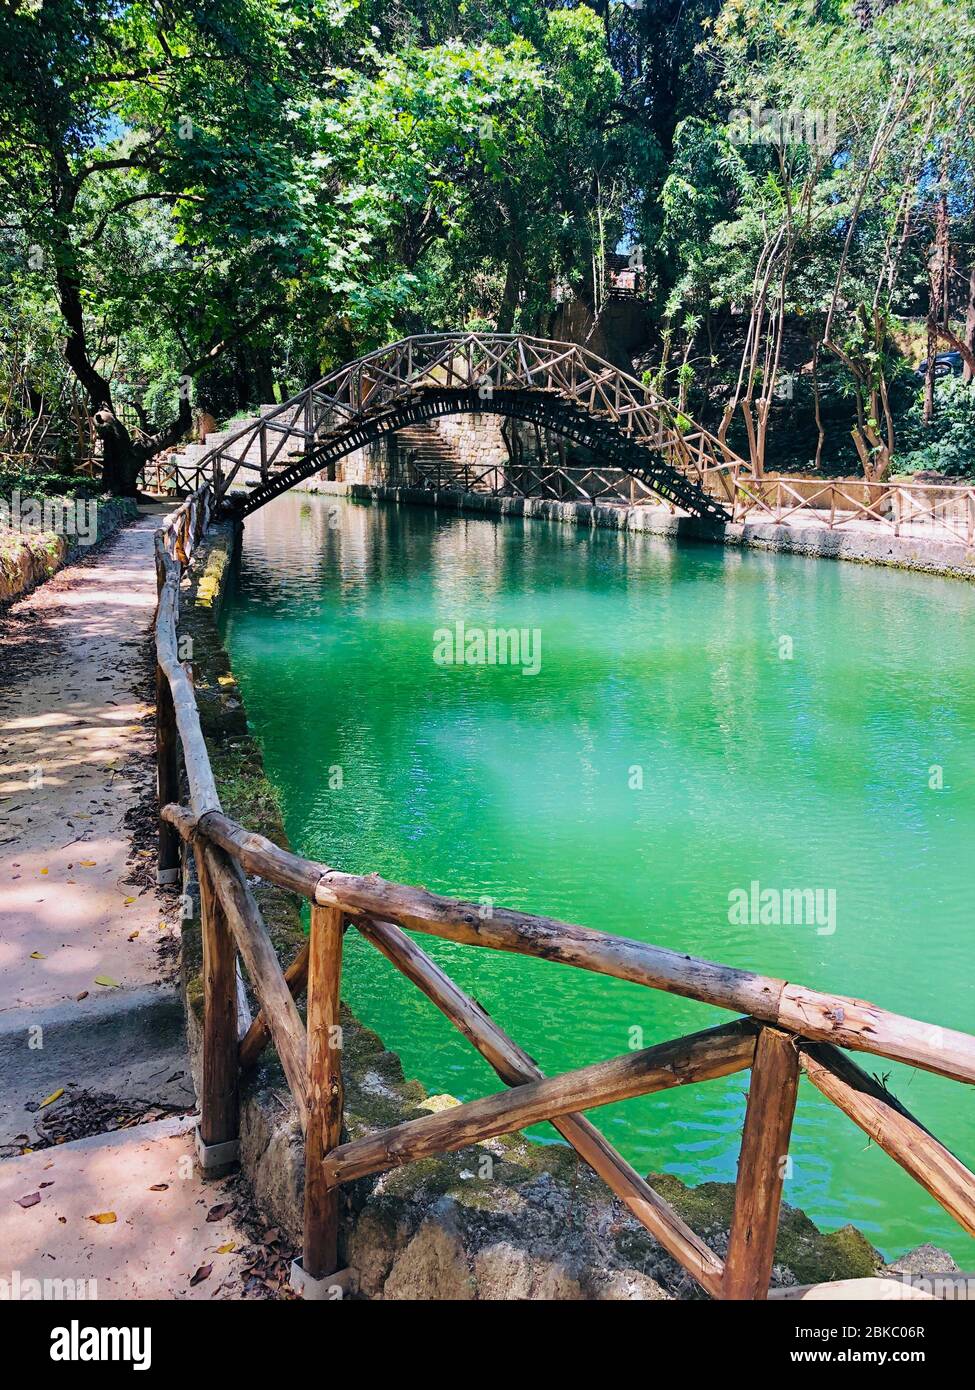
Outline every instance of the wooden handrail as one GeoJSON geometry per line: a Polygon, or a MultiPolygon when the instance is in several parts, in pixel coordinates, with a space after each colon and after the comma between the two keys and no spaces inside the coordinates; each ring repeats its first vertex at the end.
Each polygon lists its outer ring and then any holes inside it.
{"type": "Polygon", "coordinates": [[[182,746],[192,808],[161,804],[160,863],[183,841],[193,850],[200,882],[204,954],[204,1040],[201,1135],[205,1144],[221,1145],[237,1136],[237,1079],[273,1040],[306,1135],[304,1265],[306,1276],[325,1279],[337,1271],[340,1255],[339,1187],[356,1179],[549,1119],[656,1239],[713,1298],[766,1298],[773,1263],[783,1175],[800,1070],[970,1232],[975,1235],[975,1176],[886,1091],[834,1045],[892,1058],[968,1083],[975,1082],[975,1038],[888,1012],[874,1005],[540,916],[462,902],[372,876],[349,875],[282,849],[223,815],[206,750],[190,674],[179,661],[176,641],[180,578],[209,519],[212,499],[204,488],[178,510],[158,537],[157,689],[171,698],[161,703],[158,745],[160,801],[179,787],[175,736],[182,746]],[[746,1018],[555,1077],[545,1077],[531,1058],[415,944],[404,929],[566,964],[733,1010],[746,1018]],[[512,1089],[341,1144],[342,1085],[339,1001],[343,927],[348,921],[437,1006],[512,1089]],[[723,1263],[579,1111],[660,1089],[719,1077],[752,1068],[727,1260],[723,1263]],[[283,973],[245,873],[300,894],[312,904],[311,940],[283,973]],[[238,1045],[236,951],[240,951],[260,1010],[238,1045]],[[308,1026],[303,1025],[295,1001],[307,987],[308,1026]]]}
{"type": "MultiPolygon", "coordinates": [[[[460,1031],[508,1085],[518,1086],[545,1076],[530,1056],[507,1036],[476,1001],[468,997],[404,931],[390,923],[358,919],[356,927],[402,973],[421,990],[460,1031]]],[[[687,1269],[708,1293],[718,1296],[723,1269],[721,1261],[583,1115],[569,1112],[550,1121],[649,1232],[687,1269]]]]}
{"type": "Polygon", "coordinates": [[[584,1108],[588,1109],[674,1087],[733,1074],[750,1067],[755,1053],[755,1033],[750,1021],[745,1020],[690,1035],[551,1078],[546,1078],[397,1125],[334,1149],[324,1162],[329,1179],[343,1183],[440,1153],[452,1151],[584,1108]]]}
{"type": "Polygon", "coordinates": [[[865,1001],[819,991],[642,942],[543,917],[495,907],[486,916],[483,907],[370,876],[349,875],[289,853],[218,812],[197,818],[184,808],[170,805],[160,813],[186,839],[198,830],[235,856],[247,870],[322,905],[337,908],[352,919],[376,919],[464,944],[534,956],[651,987],[742,1013],[805,1037],[891,1058],[968,1083],[975,1083],[975,1037],[883,1010],[865,1001]]]}
{"type": "Polygon", "coordinates": [[[839,1108],[918,1182],[970,1235],[975,1236],[975,1175],[928,1131],[891,1095],[873,1078],[864,1073],[853,1061],[835,1048],[824,1044],[804,1045],[800,1053],[802,1069],[816,1088],[839,1108]]]}

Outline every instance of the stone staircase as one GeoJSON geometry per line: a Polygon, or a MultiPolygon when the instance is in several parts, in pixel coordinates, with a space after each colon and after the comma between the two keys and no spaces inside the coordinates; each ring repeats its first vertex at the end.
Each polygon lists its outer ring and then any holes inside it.
{"type": "MultiPolygon", "coordinates": [[[[182,444],[161,460],[164,489],[181,490],[177,484],[178,473],[184,486],[187,478],[191,478],[200,461],[215,448],[225,444],[242,431],[256,425],[260,419],[280,410],[278,405],[271,403],[261,406],[257,415],[237,417],[222,428],[208,433],[202,442],[182,444]]],[[[229,460],[240,457],[246,462],[260,465],[260,445],[256,440],[248,446],[246,438],[230,448],[225,456],[224,472],[228,472],[229,460]]],[[[304,451],[305,441],[299,436],[287,441],[268,470],[271,477],[304,451]]],[[[236,475],[230,489],[231,493],[245,491],[259,482],[260,476],[257,471],[241,469],[236,475]]],[[[284,424],[286,417],[282,415],[278,418],[284,424]]]]}
{"type": "Polygon", "coordinates": [[[404,484],[424,490],[471,486],[476,486],[469,467],[464,464],[458,452],[433,424],[420,423],[398,431],[395,436],[398,448],[398,477],[404,484]]]}

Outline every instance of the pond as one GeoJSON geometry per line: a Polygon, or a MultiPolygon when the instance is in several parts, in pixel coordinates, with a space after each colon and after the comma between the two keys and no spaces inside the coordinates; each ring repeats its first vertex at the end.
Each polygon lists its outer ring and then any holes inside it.
{"type": "MultiPolygon", "coordinates": [[[[225,610],[226,640],[294,848],[337,867],[552,916],[872,1002],[939,1025],[975,1032],[972,889],[975,830],[975,634],[969,585],[916,574],[533,521],[489,519],[290,493],[247,519],[238,582],[225,610]]],[[[422,945],[551,1074],[721,1022],[724,1011],[569,968],[426,938],[422,945]]],[[[803,1080],[784,1196],[828,1231],[852,1221],[889,1257],[929,1239],[951,1251],[963,1269],[975,1267],[975,1245],[911,1179],[803,1080]]],[[[642,1173],[670,1171],[689,1183],[734,1180],[747,1083],[745,1074],[594,1110],[592,1119],[642,1173]]],[[[349,932],[343,995],[430,1091],[469,1099],[500,1089],[497,1078],[440,1014],[365,941],[349,932]]],[[[861,1054],[858,1059],[969,1165],[975,1157],[975,1103],[963,1085],[861,1054]]]]}

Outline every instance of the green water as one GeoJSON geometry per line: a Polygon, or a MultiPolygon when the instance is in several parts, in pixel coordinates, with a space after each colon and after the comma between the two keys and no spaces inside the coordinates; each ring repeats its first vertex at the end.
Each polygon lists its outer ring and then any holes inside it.
{"type": "MultiPolygon", "coordinates": [[[[975,644],[971,586],[924,576],[533,522],[495,521],[289,495],[248,519],[238,587],[226,614],[227,641],[294,846],[331,864],[542,913],[860,998],[942,1025],[974,1032],[972,846],[975,833],[975,644]],[[436,665],[433,632],[460,619],[471,627],[540,630],[541,668],[533,677],[507,665],[436,665]],[[821,891],[819,925],[761,925],[729,921],[729,894],[750,884],[821,891]]],[[[424,938],[424,947],[551,1073],[658,1041],[729,1018],[719,1010],[572,969],[424,938]]],[[[973,1242],[895,1164],[803,1081],[784,1196],[828,1230],[854,1220],[888,1257],[930,1239],[975,1269],[973,1242]]],[[[593,1111],[593,1119],[641,1172],[670,1170],[689,1182],[734,1179],[747,1075],[593,1111]]],[[[349,933],[344,994],[429,1089],[468,1099],[499,1089],[495,1076],[422,996],[363,940],[349,933]]],[[[959,1083],[860,1056],[952,1150],[975,1163],[975,1097],[959,1083]]]]}

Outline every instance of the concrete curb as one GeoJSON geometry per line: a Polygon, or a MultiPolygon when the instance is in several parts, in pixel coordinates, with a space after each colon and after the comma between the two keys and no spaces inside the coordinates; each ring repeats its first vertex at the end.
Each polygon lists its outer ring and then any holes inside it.
{"type": "Polygon", "coordinates": [[[165,1042],[168,1046],[182,1030],[182,1004],[175,986],[159,985],[126,990],[113,990],[78,1002],[72,999],[37,1009],[25,1006],[0,1011],[0,1067],[13,1051],[23,1048],[23,1035],[29,1029],[44,1028],[45,1046],[34,1055],[42,1056],[53,1043],[70,1038],[73,1048],[80,1040],[74,1036],[80,1028],[85,1032],[85,1049],[96,1037],[100,1046],[112,1039],[122,1043],[137,1042],[141,1045],[165,1042]]]}
{"type": "Polygon", "coordinates": [[[40,1009],[18,1008],[0,1012],[0,1074],[5,1082],[0,1100],[0,1142],[8,1142],[11,1134],[32,1129],[37,1101],[61,1087],[72,1087],[188,1108],[194,1104],[186,1050],[183,1004],[176,986],[166,985],[122,991],[76,1003],[73,999],[40,1009]]]}

